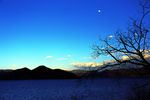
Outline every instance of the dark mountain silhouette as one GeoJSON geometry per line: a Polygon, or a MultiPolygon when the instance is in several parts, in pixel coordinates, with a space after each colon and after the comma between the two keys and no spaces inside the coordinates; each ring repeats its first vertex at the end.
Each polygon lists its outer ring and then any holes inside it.
{"type": "Polygon", "coordinates": [[[15,70],[0,70],[0,80],[23,80],[40,79],[72,79],[84,77],[93,77],[97,78],[110,77],[150,77],[150,73],[147,69],[141,68],[137,68],[121,69],[107,70],[99,72],[92,71],[80,70],[74,70],[70,72],[69,71],[65,71],[60,69],[54,69],[46,68],[48,67],[42,65],[32,70],[31,70],[27,68],[23,68],[15,70]]]}
{"type": "Polygon", "coordinates": [[[92,72],[90,71],[80,69],[78,70],[72,70],[71,72],[75,74],[80,77],[86,77],[87,76],[92,72]]]}
{"type": "Polygon", "coordinates": [[[62,70],[58,69],[55,69],[53,72],[56,77],[61,77],[65,79],[66,78],[76,77],[75,76],[77,77],[78,76],[73,73],[62,70]],[[65,76],[62,76],[63,75],[65,76]]]}
{"type": "Polygon", "coordinates": [[[41,65],[43,66],[40,66],[32,70],[31,70],[27,68],[18,69],[10,72],[4,72],[6,71],[0,72],[0,80],[26,80],[30,79],[28,80],[33,79],[72,79],[79,78],[74,74],[73,73],[58,69],[53,70],[49,68],[46,68],[48,67],[41,65]]]}
{"type": "Polygon", "coordinates": [[[2,72],[12,72],[14,70],[8,69],[3,69],[5,70],[0,70],[0,74],[2,72]]]}
{"type": "Polygon", "coordinates": [[[86,77],[100,77],[98,78],[105,77],[130,77],[134,78],[139,77],[150,77],[150,73],[149,70],[148,70],[144,68],[131,68],[127,69],[121,69],[107,70],[99,72],[91,71],[87,73],[89,74],[86,74],[86,77]]]}
{"type": "Polygon", "coordinates": [[[51,70],[51,69],[46,67],[42,65],[43,66],[40,66],[36,68],[31,71],[31,75],[33,79],[44,79],[53,78],[54,76],[54,74],[52,74],[53,70],[51,70]]]}
{"type": "Polygon", "coordinates": [[[36,68],[32,70],[32,72],[43,73],[44,72],[48,72],[52,71],[52,69],[45,67],[47,66],[42,65],[40,66],[39,66],[36,68]]]}
{"type": "Polygon", "coordinates": [[[30,76],[31,70],[25,67],[25,68],[15,70],[10,73],[8,73],[8,74],[12,75],[7,78],[10,79],[8,78],[14,79],[19,79],[17,80],[22,79],[30,79],[30,76]]]}

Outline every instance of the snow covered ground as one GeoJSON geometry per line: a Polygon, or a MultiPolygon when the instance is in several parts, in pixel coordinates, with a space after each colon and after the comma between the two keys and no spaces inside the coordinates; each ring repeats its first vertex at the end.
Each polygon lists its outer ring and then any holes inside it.
{"type": "Polygon", "coordinates": [[[136,79],[120,79],[114,78],[116,79],[110,78],[103,78],[101,79],[88,79],[80,80],[82,79],[70,80],[16,80],[4,81],[0,81],[0,100],[127,100],[127,96],[129,96],[132,92],[131,87],[145,83],[149,81],[150,83],[150,78],[136,79]]]}

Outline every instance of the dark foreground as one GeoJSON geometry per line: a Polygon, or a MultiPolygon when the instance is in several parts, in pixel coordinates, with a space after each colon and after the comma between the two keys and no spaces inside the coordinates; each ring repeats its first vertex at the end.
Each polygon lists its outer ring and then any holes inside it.
{"type": "Polygon", "coordinates": [[[85,79],[61,80],[6,80],[0,81],[0,100],[140,100],[135,98],[139,96],[137,95],[144,95],[149,92],[150,94],[150,92],[146,90],[150,90],[150,86],[148,85],[143,88],[134,89],[148,82],[150,82],[150,78],[102,78],[100,79],[85,79]]]}

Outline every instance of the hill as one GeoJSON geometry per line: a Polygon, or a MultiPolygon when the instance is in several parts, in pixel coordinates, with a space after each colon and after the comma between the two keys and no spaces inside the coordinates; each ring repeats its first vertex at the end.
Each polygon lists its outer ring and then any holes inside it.
{"type": "Polygon", "coordinates": [[[79,78],[74,74],[73,73],[58,69],[54,69],[54,70],[49,68],[45,66],[40,66],[36,68],[32,70],[31,70],[27,68],[23,68],[11,71],[6,71],[0,72],[0,80],[23,80],[38,79],[72,79],[79,78]]]}
{"type": "Polygon", "coordinates": [[[112,77],[110,78],[115,77],[128,77],[132,78],[143,77],[150,77],[150,71],[144,68],[130,68],[126,69],[122,68],[123,69],[116,69],[110,70],[106,70],[99,72],[92,71],[88,72],[89,73],[85,76],[88,77],[96,77],[100,78],[105,77],[112,77]]]}

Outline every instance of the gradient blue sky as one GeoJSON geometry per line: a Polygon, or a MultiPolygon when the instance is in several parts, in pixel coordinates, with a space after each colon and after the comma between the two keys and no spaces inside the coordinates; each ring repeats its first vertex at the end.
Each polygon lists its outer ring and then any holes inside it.
{"type": "Polygon", "coordinates": [[[18,68],[27,67],[32,69],[40,65],[45,65],[52,68],[63,68],[70,69],[74,68],[69,64],[75,62],[91,62],[95,61],[100,63],[111,58],[106,57],[100,57],[98,60],[86,59],[84,57],[91,57],[91,51],[90,46],[98,40],[98,36],[105,37],[110,35],[118,29],[122,29],[125,28],[130,16],[131,17],[137,15],[137,7],[138,3],[137,0],[0,0],[0,69],[14,69],[18,68]],[[52,56],[51,58],[47,59],[46,56],[52,56]],[[98,12],[99,9],[102,12],[98,12]]]}

